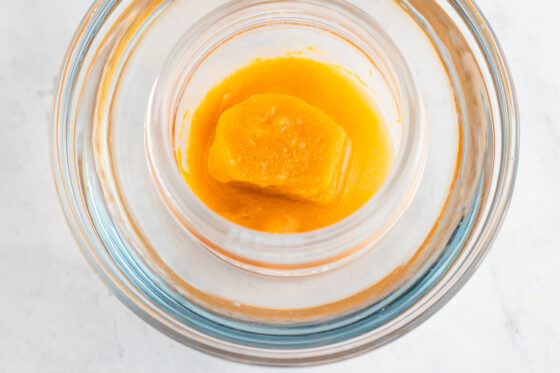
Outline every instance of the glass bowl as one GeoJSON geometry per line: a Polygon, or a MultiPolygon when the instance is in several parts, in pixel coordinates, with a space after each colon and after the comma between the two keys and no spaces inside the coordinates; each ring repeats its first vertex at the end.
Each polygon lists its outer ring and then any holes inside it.
{"type": "Polygon", "coordinates": [[[249,0],[233,1],[155,0],[113,1],[96,1],[76,32],[63,62],[53,108],[52,161],[57,188],[66,217],[83,251],[101,278],[127,306],[149,323],[184,344],[221,357],[244,362],[271,365],[303,365],[318,364],[350,357],[385,344],[422,322],[451,297],[473,273],[494,240],[511,198],[518,157],[518,119],[515,95],[505,60],[490,27],[472,1],[381,0],[377,2],[329,0],[249,0]],[[396,155],[395,165],[387,181],[369,202],[349,217],[324,229],[296,234],[268,234],[237,226],[208,209],[190,190],[181,178],[175,152],[188,141],[189,115],[206,92],[222,78],[255,57],[304,56],[340,66],[371,94],[371,98],[388,122],[396,155]]]}

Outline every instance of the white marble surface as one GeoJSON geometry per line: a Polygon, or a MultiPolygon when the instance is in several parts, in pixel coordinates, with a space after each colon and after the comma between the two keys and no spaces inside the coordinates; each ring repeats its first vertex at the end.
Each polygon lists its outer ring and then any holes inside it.
{"type": "MultiPolygon", "coordinates": [[[[119,302],[96,277],[77,247],[63,218],[52,182],[48,153],[49,114],[55,77],[67,43],[89,4],[90,0],[3,1],[0,13],[0,358],[0,372],[268,372],[270,368],[248,367],[210,357],[176,343],[144,323],[119,302]]],[[[404,337],[374,352],[337,364],[294,371],[325,372],[390,371],[395,372],[560,372],[560,197],[560,117],[557,112],[560,98],[560,47],[558,43],[560,3],[552,0],[479,0],[480,5],[493,25],[509,60],[518,92],[522,123],[522,151],[517,185],[510,211],[497,242],[480,268],[463,289],[437,314],[404,337]]]]}

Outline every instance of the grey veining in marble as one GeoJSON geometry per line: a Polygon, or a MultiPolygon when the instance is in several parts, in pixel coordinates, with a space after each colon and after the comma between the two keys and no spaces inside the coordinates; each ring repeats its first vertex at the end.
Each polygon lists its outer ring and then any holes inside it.
{"type": "MultiPolygon", "coordinates": [[[[74,29],[89,6],[89,0],[40,0],[3,1],[0,19],[0,372],[266,372],[272,369],[239,365],[208,356],[178,344],[147,325],[120,303],[98,279],[78,249],[63,218],[53,185],[48,154],[49,113],[56,73],[74,29]]],[[[517,88],[522,121],[521,156],[517,186],[508,217],[494,246],[480,268],[462,290],[438,313],[406,336],[376,351],[351,360],[323,367],[294,370],[298,372],[359,372],[363,371],[422,372],[560,372],[560,197],[560,46],[558,42],[560,2],[549,0],[480,0],[479,4],[494,27],[508,58],[517,88]]]]}

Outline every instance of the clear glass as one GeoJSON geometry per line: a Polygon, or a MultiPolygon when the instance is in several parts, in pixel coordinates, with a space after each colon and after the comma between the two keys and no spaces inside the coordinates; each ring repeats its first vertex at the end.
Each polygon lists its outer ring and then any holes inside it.
{"type": "MultiPolygon", "coordinates": [[[[418,0],[344,1],[238,1],[223,5],[224,1],[164,0],[106,1],[94,3],[70,44],[61,72],[53,109],[52,158],[55,178],[64,212],[83,251],[103,280],[127,306],[148,322],[183,343],[215,355],[244,362],[272,365],[303,365],[323,363],[353,356],[387,343],[425,320],[459,289],[484,257],[500,226],[511,196],[518,157],[518,118],[514,91],[503,55],[489,26],[471,0],[418,0]],[[390,180],[400,192],[385,189],[396,205],[387,204],[387,215],[374,213],[366,206],[355,215],[334,226],[304,235],[287,235],[286,240],[236,228],[201,205],[188,192],[173,163],[171,145],[176,135],[166,122],[150,123],[151,116],[177,114],[179,110],[163,110],[158,100],[179,108],[184,102],[172,84],[183,84],[185,80],[175,78],[195,71],[187,65],[197,60],[242,20],[264,22],[263,11],[272,17],[297,18],[307,25],[316,22],[358,44],[379,68],[378,80],[366,83],[375,90],[391,92],[375,101],[381,109],[399,107],[405,127],[394,133],[396,147],[409,171],[395,171],[390,180]],[[303,249],[312,239],[331,249],[312,254],[328,259],[326,266],[308,264],[311,253],[303,249]],[[210,243],[241,255],[235,266],[215,256],[210,243]],[[249,263],[248,258],[261,259],[270,252],[266,261],[277,269],[260,274],[263,266],[249,263]],[[334,254],[337,250],[346,253],[354,247],[359,255],[342,262],[334,254]],[[283,258],[274,257],[274,249],[291,248],[295,256],[283,258]],[[362,240],[376,232],[383,232],[365,248],[362,240]],[[278,264],[305,264],[286,270],[278,264]],[[408,144],[412,131],[423,135],[408,144]],[[244,15],[228,23],[228,14],[244,15]],[[161,131],[161,136],[150,136],[150,130],[161,131]],[[166,93],[177,98],[164,100],[166,93]]],[[[328,47],[331,60],[346,65],[344,57],[352,56],[351,47],[341,54],[328,47]]],[[[327,40],[322,33],[313,33],[318,43],[327,40]]]]}
{"type": "Polygon", "coordinates": [[[369,16],[356,8],[340,6],[338,2],[279,2],[272,8],[269,4],[250,1],[237,1],[214,10],[187,31],[173,51],[159,75],[148,105],[146,132],[147,154],[154,180],[164,202],[184,228],[202,245],[229,262],[262,274],[287,276],[315,274],[343,264],[378,244],[394,226],[415,194],[424,166],[426,154],[424,105],[408,66],[393,43],[369,16]],[[248,229],[229,222],[211,211],[189,190],[178,170],[175,150],[182,149],[183,156],[187,154],[190,117],[207,92],[230,74],[257,58],[279,57],[294,54],[340,66],[347,71],[351,71],[357,84],[362,84],[387,121],[394,145],[396,162],[385,184],[363,208],[340,222],[320,230],[296,234],[269,234],[248,229]]]}

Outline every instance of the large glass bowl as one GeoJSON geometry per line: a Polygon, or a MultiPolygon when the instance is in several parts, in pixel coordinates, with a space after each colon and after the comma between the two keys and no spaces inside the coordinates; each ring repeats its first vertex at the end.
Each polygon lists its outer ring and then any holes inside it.
{"type": "Polygon", "coordinates": [[[465,283],[486,254],[503,220],[512,193],[518,157],[518,121],[516,99],[506,63],[492,31],[474,3],[467,0],[382,0],[378,1],[306,0],[245,0],[228,2],[217,0],[101,0],[94,3],[71,41],[61,70],[53,108],[52,161],[58,193],[68,221],[79,244],[100,277],[129,308],[158,329],[185,344],[214,355],[243,362],[272,365],[311,365],[342,359],[376,348],[407,332],[435,312],[465,283]],[[347,219],[321,230],[289,235],[264,234],[228,222],[201,204],[180,177],[174,152],[188,137],[189,115],[206,91],[232,70],[260,56],[298,55],[338,64],[368,90],[387,119],[396,152],[396,165],[386,184],[367,204],[347,219]]]}

